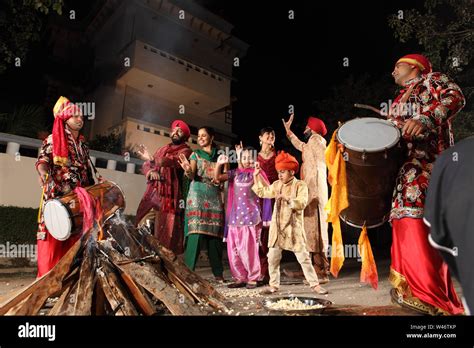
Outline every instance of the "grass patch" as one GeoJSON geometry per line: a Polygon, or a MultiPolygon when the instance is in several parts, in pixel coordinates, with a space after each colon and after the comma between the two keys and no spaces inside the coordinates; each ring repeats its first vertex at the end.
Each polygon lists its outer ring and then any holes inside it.
{"type": "MultiPolygon", "coordinates": [[[[37,220],[38,209],[30,208],[24,208],[9,206],[0,206],[0,243],[4,244],[8,242],[16,244],[36,244],[36,235],[38,227],[37,220]]],[[[125,215],[124,217],[127,222],[133,224],[135,220],[135,215],[125,215]]]]}
{"type": "Polygon", "coordinates": [[[7,242],[18,244],[36,244],[36,234],[38,226],[37,219],[38,209],[30,208],[24,208],[8,206],[0,206],[0,243],[4,244],[7,242]]]}

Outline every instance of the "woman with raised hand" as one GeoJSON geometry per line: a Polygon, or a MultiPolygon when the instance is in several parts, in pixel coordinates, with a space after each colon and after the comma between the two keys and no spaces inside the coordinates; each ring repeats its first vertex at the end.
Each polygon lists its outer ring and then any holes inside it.
{"type": "Polygon", "coordinates": [[[198,144],[201,149],[194,150],[188,160],[185,155],[180,155],[180,164],[186,175],[191,181],[186,201],[185,220],[185,263],[190,269],[194,270],[202,246],[207,246],[208,255],[213,274],[216,280],[222,282],[224,281],[222,260],[223,246],[223,234],[224,212],[220,184],[214,180],[214,173],[218,155],[218,150],[214,143],[214,130],[209,127],[201,127],[198,131],[198,144]]]}

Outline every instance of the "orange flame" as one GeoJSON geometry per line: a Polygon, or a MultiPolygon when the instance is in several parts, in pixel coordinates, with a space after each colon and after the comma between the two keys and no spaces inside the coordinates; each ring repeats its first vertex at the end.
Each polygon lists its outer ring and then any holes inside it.
{"type": "Polygon", "coordinates": [[[98,241],[104,240],[104,232],[102,227],[103,221],[103,211],[101,202],[103,201],[103,193],[101,193],[100,199],[98,198],[96,198],[96,221],[99,228],[98,239],[98,241]]]}

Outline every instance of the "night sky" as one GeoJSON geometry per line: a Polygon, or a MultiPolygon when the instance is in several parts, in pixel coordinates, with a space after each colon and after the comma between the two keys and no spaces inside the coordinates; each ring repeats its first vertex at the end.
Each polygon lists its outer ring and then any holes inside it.
{"type": "MultiPolygon", "coordinates": [[[[273,126],[277,132],[277,147],[286,145],[280,141],[284,135],[281,118],[288,115],[288,104],[295,105],[295,131],[301,131],[307,117],[314,113],[323,118],[330,117],[319,113],[314,101],[330,97],[332,88],[352,74],[355,79],[364,74],[368,74],[372,79],[391,79],[390,75],[395,61],[401,56],[418,49],[412,42],[401,44],[394,38],[393,31],[388,25],[387,17],[397,11],[423,7],[423,1],[398,1],[394,2],[382,1],[332,1],[328,2],[316,1],[236,1],[202,0],[200,3],[226,19],[234,25],[233,34],[250,45],[248,52],[240,67],[234,69],[234,76],[238,81],[234,83],[232,94],[238,98],[233,110],[234,131],[245,143],[257,145],[258,130],[265,126],[273,126]],[[287,14],[290,9],[295,11],[295,20],[289,20],[287,14]],[[343,57],[349,57],[349,67],[343,67],[343,57]]],[[[386,99],[393,99],[393,95],[386,95],[386,99]]]]}
{"type": "MultiPolygon", "coordinates": [[[[281,118],[288,115],[288,105],[294,105],[296,118],[293,130],[300,135],[308,115],[315,114],[328,121],[328,129],[336,128],[335,119],[339,119],[340,115],[324,115],[315,104],[318,100],[332,97],[332,89],[352,74],[356,80],[366,73],[374,80],[383,79],[392,82],[390,74],[397,58],[408,53],[421,52],[414,42],[400,44],[389,27],[387,17],[399,11],[414,8],[423,9],[423,1],[336,1],[326,2],[305,0],[291,1],[196,0],[202,5],[235,25],[232,34],[250,45],[247,55],[242,59],[240,67],[234,69],[234,81],[231,94],[238,99],[233,106],[233,131],[245,144],[258,146],[258,131],[265,126],[273,126],[277,133],[277,148],[285,148],[289,145],[284,138],[281,118]],[[288,10],[295,10],[295,20],[288,20],[288,10]],[[343,67],[343,57],[349,58],[349,67],[343,67]]],[[[48,34],[44,34],[42,42],[32,45],[26,66],[19,70],[11,70],[4,74],[0,83],[0,92],[4,97],[0,102],[2,106],[25,103],[42,103],[46,96],[46,74],[56,74],[75,85],[87,76],[82,69],[88,69],[93,58],[84,54],[68,66],[51,60],[51,51],[46,43],[48,34]],[[78,61],[84,63],[77,67],[78,61]]],[[[78,13],[78,18],[85,17],[98,2],[91,0],[66,0],[65,10],[73,7],[78,13]]],[[[388,93],[379,103],[394,98],[394,93],[388,93]]],[[[343,115],[347,120],[352,115],[343,115]]]]}

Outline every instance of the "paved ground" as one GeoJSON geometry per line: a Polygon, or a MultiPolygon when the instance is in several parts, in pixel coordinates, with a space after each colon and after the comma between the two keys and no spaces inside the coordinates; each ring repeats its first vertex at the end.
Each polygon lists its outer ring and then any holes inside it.
{"type": "MultiPolygon", "coordinates": [[[[196,271],[215,285],[217,289],[228,297],[235,315],[267,315],[278,314],[268,311],[262,304],[266,298],[279,297],[293,295],[304,297],[315,297],[330,300],[333,304],[330,309],[325,311],[325,315],[420,315],[415,312],[392,304],[389,292],[391,288],[388,280],[390,260],[386,259],[377,261],[377,265],[379,276],[379,281],[377,290],[366,284],[361,284],[359,280],[361,263],[354,259],[347,259],[338,278],[330,278],[330,282],[323,286],[329,291],[329,295],[314,295],[308,286],[297,280],[287,278],[282,275],[281,282],[282,282],[281,291],[276,295],[260,295],[262,287],[254,290],[240,289],[228,289],[226,284],[215,284],[210,269],[201,261],[202,266],[196,271]]],[[[296,270],[300,267],[295,261],[282,264],[281,268],[296,270]]],[[[456,291],[461,295],[461,289],[459,283],[455,282],[456,291]]],[[[230,279],[230,272],[226,269],[225,278],[230,279]]]]}
{"type": "MultiPolygon", "coordinates": [[[[303,297],[319,297],[333,302],[333,306],[323,313],[327,315],[419,315],[416,313],[392,304],[389,293],[390,285],[388,281],[389,259],[378,260],[377,265],[379,276],[378,290],[374,290],[370,286],[359,282],[360,269],[361,263],[349,258],[345,263],[338,279],[331,278],[330,282],[323,286],[329,291],[329,295],[314,295],[307,285],[302,284],[302,280],[293,280],[282,276],[282,284],[279,295],[264,296],[260,294],[263,288],[259,288],[251,290],[244,289],[228,289],[226,284],[218,284],[214,282],[209,266],[205,260],[201,260],[198,264],[197,273],[212,282],[220,292],[228,298],[232,315],[267,315],[278,314],[268,311],[263,305],[264,300],[268,298],[292,295],[303,297]]],[[[35,268],[21,268],[9,269],[0,269],[0,303],[29,285],[35,278],[35,268]]],[[[299,266],[296,262],[287,262],[282,264],[282,268],[297,270],[299,266]]],[[[227,279],[231,279],[228,267],[224,274],[227,279]]],[[[461,294],[459,283],[455,282],[456,291],[461,294]]],[[[218,311],[215,315],[221,315],[218,311]]]]}

